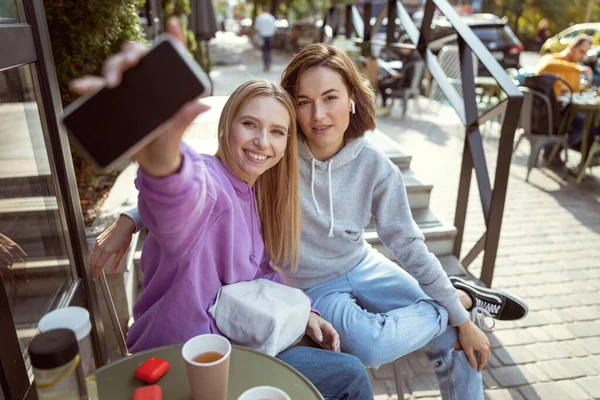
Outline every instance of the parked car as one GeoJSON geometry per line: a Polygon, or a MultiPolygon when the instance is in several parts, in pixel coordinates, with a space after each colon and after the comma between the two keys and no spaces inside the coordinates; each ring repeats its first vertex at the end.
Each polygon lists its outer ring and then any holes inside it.
{"type": "Polygon", "coordinates": [[[250,18],[245,18],[239,21],[239,29],[237,34],[240,36],[246,35],[249,36],[252,25],[252,19],[250,18]]]}
{"type": "MultiPolygon", "coordinates": [[[[473,31],[504,69],[512,68],[519,69],[520,67],[519,61],[520,55],[524,48],[523,45],[507,24],[507,19],[498,17],[492,14],[468,14],[460,17],[473,31]]],[[[445,17],[442,16],[433,18],[432,25],[432,29],[431,40],[436,40],[428,46],[435,55],[445,46],[456,44],[455,30],[445,17]]],[[[487,70],[480,62],[478,75],[490,75],[487,70]]],[[[419,26],[421,21],[415,21],[419,26]]]]}
{"type": "Polygon", "coordinates": [[[580,34],[586,34],[592,37],[594,44],[593,46],[600,46],[600,23],[583,23],[581,24],[573,25],[554,36],[546,40],[546,41],[542,46],[540,50],[540,54],[556,53],[565,49],[568,45],[570,41],[580,34]]]}

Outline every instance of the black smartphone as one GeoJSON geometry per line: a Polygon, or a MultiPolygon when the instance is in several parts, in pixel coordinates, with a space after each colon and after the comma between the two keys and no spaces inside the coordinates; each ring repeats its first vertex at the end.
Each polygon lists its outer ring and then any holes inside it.
{"type": "Polygon", "coordinates": [[[210,81],[208,77],[183,46],[169,35],[162,35],[147,54],[133,67],[124,72],[121,84],[114,88],[105,87],[94,93],[78,99],[66,108],[62,120],[70,135],[74,138],[76,143],[97,167],[106,171],[111,170],[123,157],[129,157],[154,138],[159,132],[158,127],[169,119],[187,102],[210,93],[210,81]]]}

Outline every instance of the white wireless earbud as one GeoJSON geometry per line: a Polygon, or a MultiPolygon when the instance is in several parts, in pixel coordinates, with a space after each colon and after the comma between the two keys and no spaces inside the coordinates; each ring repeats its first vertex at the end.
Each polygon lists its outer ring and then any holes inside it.
{"type": "Polygon", "coordinates": [[[351,99],[350,101],[351,105],[351,114],[355,114],[356,112],[356,105],[354,101],[354,100],[351,99]]]}

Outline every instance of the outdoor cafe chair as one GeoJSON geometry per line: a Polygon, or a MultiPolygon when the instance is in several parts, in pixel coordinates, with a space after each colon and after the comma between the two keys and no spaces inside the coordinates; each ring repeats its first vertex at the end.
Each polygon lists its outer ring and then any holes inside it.
{"type": "MultiPolygon", "coordinates": [[[[425,69],[425,65],[423,61],[410,61],[403,65],[400,76],[392,75],[388,78],[380,81],[379,84],[380,90],[384,99],[391,99],[392,101],[391,106],[393,106],[395,99],[402,99],[402,118],[406,115],[409,100],[416,98],[420,95],[420,89],[425,69]],[[410,70],[412,70],[411,82],[408,86],[404,86],[404,80],[410,70]]],[[[383,70],[386,66],[386,62],[378,58],[378,63],[383,70]]]]}
{"type": "MultiPolygon", "coordinates": [[[[552,117],[552,108],[550,100],[547,95],[527,87],[519,86],[520,91],[523,93],[523,102],[520,116],[519,129],[521,133],[514,147],[513,154],[516,150],[524,137],[530,142],[531,148],[527,164],[527,172],[525,181],[528,181],[531,170],[536,166],[540,151],[548,144],[557,144],[566,149],[568,144],[567,138],[567,134],[557,134],[555,131],[555,122],[552,117]],[[547,124],[548,130],[547,134],[537,134],[533,132],[532,125],[532,117],[534,110],[534,103],[536,99],[540,102],[535,108],[536,112],[540,112],[544,107],[547,120],[547,124]]],[[[565,158],[568,158],[568,152],[565,152],[565,158]]]]}
{"type": "MultiPolygon", "coordinates": [[[[513,152],[517,149],[523,137],[527,138],[531,145],[531,151],[528,159],[526,181],[528,180],[531,170],[536,166],[540,151],[547,145],[554,144],[554,149],[545,166],[550,164],[561,148],[568,149],[568,128],[564,124],[565,116],[572,99],[573,92],[569,84],[560,76],[553,74],[541,74],[539,75],[526,77],[519,88],[524,96],[519,125],[521,133],[515,145],[513,152]],[[558,82],[566,91],[566,101],[561,103],[555,96],[554,88],[558,82]]],[[[568,161],[568,151],[565,151],[565,160],[568,161]]]]}

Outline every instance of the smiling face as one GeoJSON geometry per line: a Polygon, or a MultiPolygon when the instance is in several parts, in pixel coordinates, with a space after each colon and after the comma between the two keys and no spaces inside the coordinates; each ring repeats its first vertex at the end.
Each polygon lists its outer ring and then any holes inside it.
{"type": "Polygon", "coordinates": [[[241,170],[247,174],[253,184],[259,176],[279,162],[286,148],[291,120],[288,110],[279,100],[269,96],[257,96],[248,101],[237,113],[231,125],[229,138],[232,155],[241,170]]]}
{"type": "Polygon", "coordinates": [[[341,75],[332,69],[327,67],[318,66],[308,69],[300,76],[296,98],[297,117],[299,125],[306,138],[307,144],[315,158],[321,161],[327,160],[334,156],[344,145],[344,136],[350,122],[351,98],[341,75]]]}

